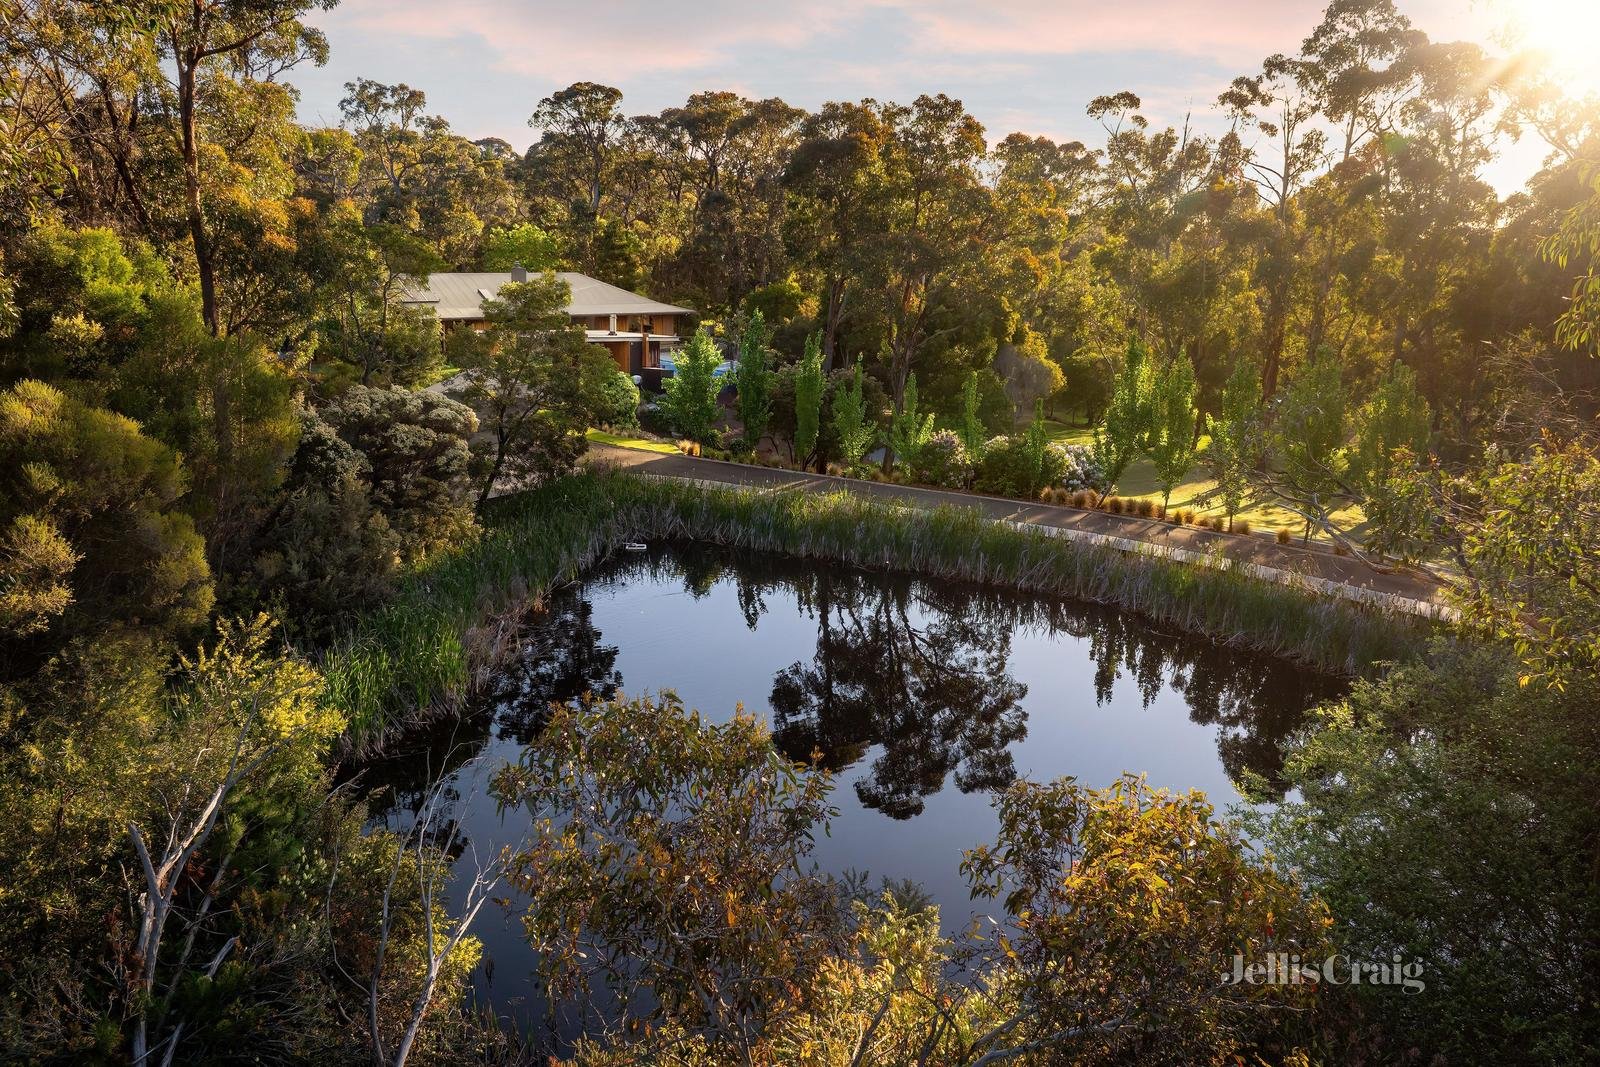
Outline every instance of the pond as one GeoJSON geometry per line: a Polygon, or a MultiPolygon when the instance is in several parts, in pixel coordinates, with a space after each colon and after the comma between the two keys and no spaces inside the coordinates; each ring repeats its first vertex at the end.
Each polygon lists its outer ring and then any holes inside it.
{"type": "MultiPolygon", "coordinates": [[[[392,748],[382,761],[361,769],[365,786],[385,786],[376,817],[398,827],[409,820],[431,775],[445,767],[451,812],[480,857],[522,837],[521,812],[501,818],[485,787],[491,773],[539,733],[551,702],[675,689],[687,706],[724,721],[740,703],[772,724],[777,745],[797,761],[816,753],[836,777],[831,835],[819,837],[814,859],[824,871],[916,882],[940,908],[947,933],[961,929],[976,909],[958,869],[962,851],[994,838],[993,792],[1020,776],[1043,780],[1071,774],[1089,786],[1106,786],[1124,771],[1143,772],[1155,787],[1204,790],[1220,812],[1241,798],[1233,783],[1248,774],[1274,784],[1281,770],[1280,742],[1315,703],[1340,695],[1345,683],[1289,663],[1172,632],[1114,608],[684,543],[619,555],[548,598],[544,610],[529,618],[524,643],[477,714],[392,748]]],[[[485,942],[485,961],[474,977],[475,996],[514,1016],[531,995],[534,960],[515,914],[491,908],[481,914],[473,932],[485,942]]]]}

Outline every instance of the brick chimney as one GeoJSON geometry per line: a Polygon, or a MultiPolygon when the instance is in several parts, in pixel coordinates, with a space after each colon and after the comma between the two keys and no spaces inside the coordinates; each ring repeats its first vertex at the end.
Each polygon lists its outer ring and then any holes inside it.
{"type": "Polygon", "coordinates": [[[528,272],[519,262],[514,265],[511,271],[511,281],[518,283],[527,283],[529,276],[528,272]]]}

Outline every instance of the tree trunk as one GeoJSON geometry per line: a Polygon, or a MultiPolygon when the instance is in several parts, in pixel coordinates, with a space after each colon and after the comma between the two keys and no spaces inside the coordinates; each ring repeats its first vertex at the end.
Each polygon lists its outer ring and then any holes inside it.
{"type": "Polygon", "coordinates": [[[826,311],[822,341],[822,368],[825,376],[834,369],[836,358],[837,335],[842,322],[846,301],[846,281],[842,278],[831,278],[828,283],[828,302],[826,311]]]}
{"type": "Polygon", "coordinates": [[[191,55],[179,55],[179,108],[187,217],[200,285],[203,318],[212,337],[220,337],[222,332],[215,285],[215,268],[206,232],[201,202],[196,117],[196,79],[198,59],[191,55]]]}

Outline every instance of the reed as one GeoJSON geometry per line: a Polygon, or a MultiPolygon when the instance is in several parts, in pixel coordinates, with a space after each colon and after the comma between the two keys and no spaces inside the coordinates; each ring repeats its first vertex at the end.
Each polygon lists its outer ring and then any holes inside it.
{"type": "Polygon", "coordinates": [[[352,722],[352,744],[373,744],[397,726],[460,702],[495,662],[513,623],[542,591],[569,580],[629,541],[693,540],[864,567],[1014,588],[1114,605],[1228,644],[1284,655],[1324,670],[1357,675],[1421,649],[1429,625],[1398,613],[1318,595],[1308,587],[1267,582],[1232,571],[1130,553],[984,520],[974,509],[949,507],[928,511],[885,506],[844,492],[772,494],[653,480],[612,472],[585,472],[537,490],[496,501],[477,541],[436,559],[405,582],[395,600],[362,621],[323,661],[330,693],[352,722]]]}

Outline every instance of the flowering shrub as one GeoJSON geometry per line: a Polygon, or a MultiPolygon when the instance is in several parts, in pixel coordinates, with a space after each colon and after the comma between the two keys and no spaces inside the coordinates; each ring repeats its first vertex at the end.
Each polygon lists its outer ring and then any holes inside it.
{"type": "Polygon", "coordinates": [[[973,464],[959,436],[952,431],[944,430],[932,433],[917,451],[912,467],[914,477],[921,482],[945,488],[963,488],[971,481],[973,464]]]}
{"type": "Polygon", "coordinates": [[[1084,445],[1067,445],[1052,443],[1049,447],[1048,465],[1053,469],[1059,468],[1059,472],[1050,482],[1072,492],[1091,490],[1102,492],[1109,486],[1106,472],[1095,456],[1092,448],[1084,445]]]}

